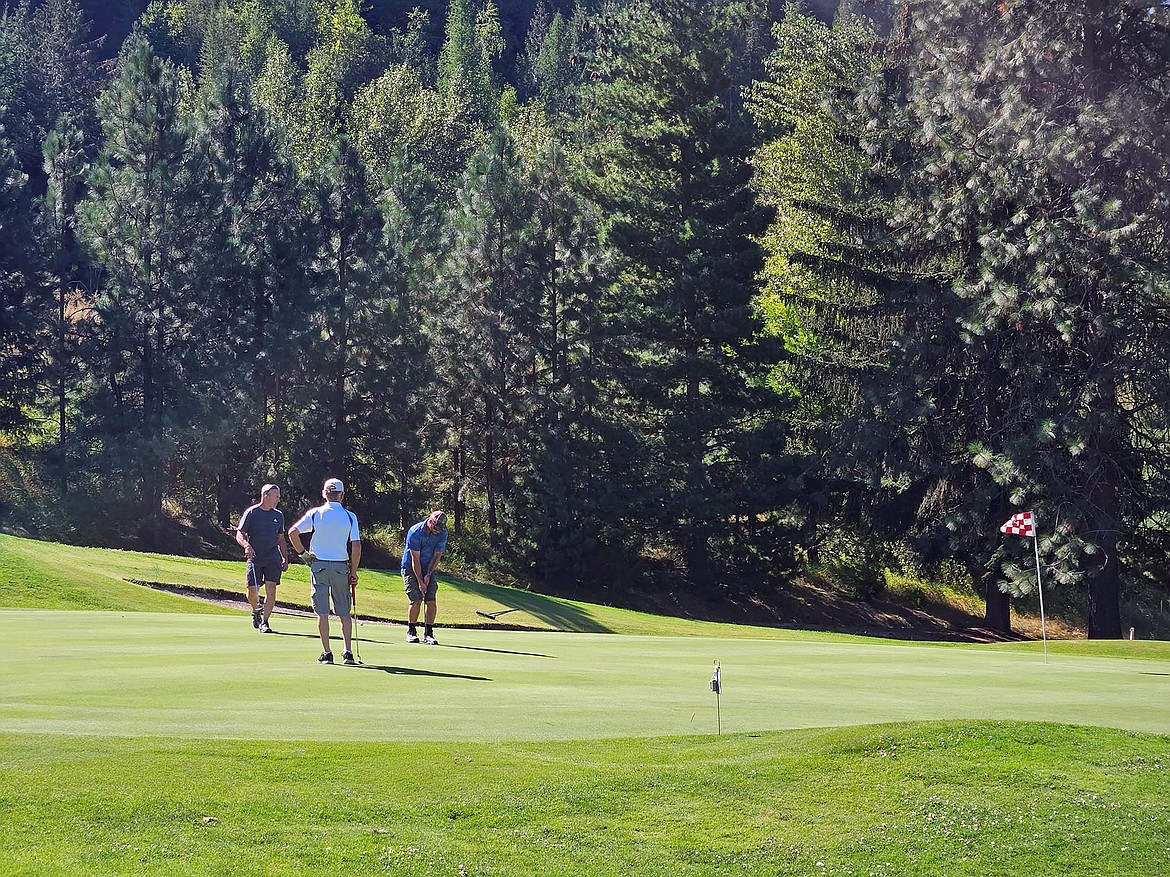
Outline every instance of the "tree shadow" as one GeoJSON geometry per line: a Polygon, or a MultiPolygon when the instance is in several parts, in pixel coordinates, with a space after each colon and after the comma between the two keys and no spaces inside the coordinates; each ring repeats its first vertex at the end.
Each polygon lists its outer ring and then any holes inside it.
{"type": "MultiPolygon", "coordinates": [[[[518,589],[491,585],[451,575],[441,575],[440,581],[446,580],[458,586],[460,590],[496,604],[501,608],[515,608],[543,621],[562,631],[596,633],[609,633],[613,631],[599,622],[585,608],[570,604],[557,598],[518,589]]],[[[502,629],[531,630],[531,627],[495,622],[482,625],[482,629],[502,629]]]]}

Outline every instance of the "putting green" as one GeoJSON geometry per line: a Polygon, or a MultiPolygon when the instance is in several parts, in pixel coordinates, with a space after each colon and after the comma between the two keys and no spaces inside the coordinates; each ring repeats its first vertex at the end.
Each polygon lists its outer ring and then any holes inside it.
{"type": "Polygon", "coordinates": [[[245,616],[0,610],[0,632],[7,655],[0,667],[0,732],[158,737],[381,741],[481,741],[651,737],[715,732],[717,699],[708,686],[714,658],[722,663],[724,688],[720,703],[724,733],[938,719],[1037,720],[1165,733],[1170,727],[1170,675],[1165,661],[1052,654],[1046,666],[1038,650],[1027,652],[981,647],[930,647],[885,643],[658,637],[440,629],[441,647],[406,645],[400,625],[361,625],[363,667],[320,666],[314,619],[276,616],[277,635],[258,635],[245,616]]]}

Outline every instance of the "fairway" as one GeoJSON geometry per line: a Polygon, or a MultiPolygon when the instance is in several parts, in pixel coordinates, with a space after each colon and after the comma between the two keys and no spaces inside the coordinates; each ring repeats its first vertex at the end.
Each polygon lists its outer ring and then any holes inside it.
{"type": "Polygon", "coordinates": [[[440,629],[441,646],[406,645],[400,625],[361,624],[363,667],[319,666],[315,623],[303,617],[273,616],[278,635],[258,635],[245,616],[11,610],[0,612],[0,634],[9,649],[0,671],[0,732],[195,738],[259,738],[276,727],[282,740],[435,741],[530,741],[712,734],[716,731],[716,698],[708,688],[713,659],[722,663],[724,691],[720,702],[723,733],[936,720],[1035,720],[1163,733],[1170,729],[1170,669],[1163,660],[1052,654],[1045,665],[1038,646],[1028,651],[981,646],[943,647],[866,642],[787,641],[440,629]]]}

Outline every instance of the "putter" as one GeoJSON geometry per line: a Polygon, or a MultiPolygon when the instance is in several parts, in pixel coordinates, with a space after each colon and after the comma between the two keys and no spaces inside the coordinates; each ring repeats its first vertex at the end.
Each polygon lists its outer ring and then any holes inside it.
{"type": "Polygon", "coordinates": [[[500,615],[515,611],[521,611],[517,608],[509,608],[490,613],[476,610],[476,614],[489,619],[494,620],[500,615]]]}
{"type": "Polygon", "coordinates": [[[356,614],[356,584],[351,590],[351,626],[354,638],[355,658],[358,664],[363,664],[360,653],[360,635],[358,631],[358,620],[356,614]]]}

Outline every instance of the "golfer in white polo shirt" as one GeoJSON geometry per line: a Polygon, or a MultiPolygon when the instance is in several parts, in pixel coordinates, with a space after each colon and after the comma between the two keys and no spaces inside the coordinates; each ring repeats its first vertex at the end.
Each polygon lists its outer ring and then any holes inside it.
{"type": "Polygon", "coordinates": [[[325,503],[308,511],[288,531],[290,541],[297,555],[310,566],[312,578],[312,604],[318,619],[318,628],[323,648],[318,663],[333,664],[329,638],[329,621],[330,601],[341,622],[344,641],[343,664],[356,664],[351,649],[352,618],[351,613],[353,593],[356,589],[361,553],[360,536],[356,516],[343,507],[344,485],[339,479],[331,478],[324,482],[322,494],[325,503]],[[306,551],[299,536],[312,532],[311,549],[306,551]]]}

